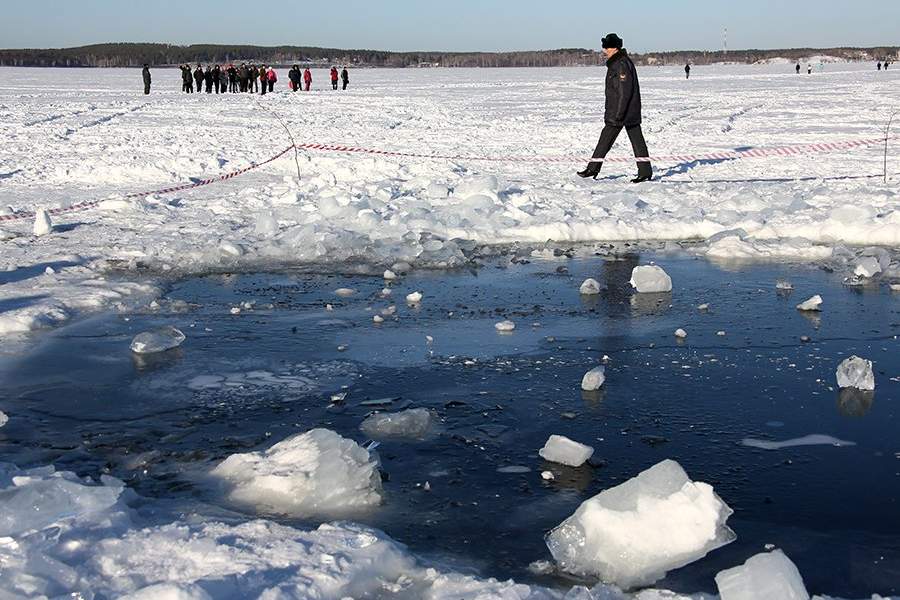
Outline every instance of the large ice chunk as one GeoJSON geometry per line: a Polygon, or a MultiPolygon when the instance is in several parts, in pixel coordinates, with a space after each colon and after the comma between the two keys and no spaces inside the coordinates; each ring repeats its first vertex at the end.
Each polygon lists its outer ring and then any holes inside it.
{"type": "Polygon", "coordinates": [[[883,271],[877,258],[869,256],[860,259],[855,268],[854,273],[856,276],[864,278],[871,278],[883,271]]]}
{"type": "Polygon", "coordinates": [[[170,326],[167,326],[139,334],[134,338],[131,344],[131,351],[138,354],[148,354],[157,353],[173,349],[178,347],[185,341],[186,337],[181,331],[174,327],[170,326]]]}
{"type": "Polygon", "coordinates": [[[823,300],[820,295],[815,295],[797,306],[797,309],[801,311],[820,311],[823,300]]]}
{"type": "Polygon", "coordinates": [[[212,470],[211,474],[225,483],[229,500],[239,505],[252,508],[258,512],[282,514],[298,517],[321,515],[335,516],[376,505],[381,502],[381,481],[376,462],[366,449],[330,430],[316,429],[305,433],[292,436],[264,451],[232,455],[212,470]]]}
{"type": "Polygon", "coordinates": [[[634,268],[630,282],[638,293],[663,293],[672,291],[672,281],[670,277],[661,267],[654,265],[645,265],[634,268]]]}
{"type": "Polygon", "coordinates": [[[371,438],[397,437],[402,438],[422,439],[428,434],[433,422],[433,414],[426,408],[417,408],[395,413],[377,413],[366,418],[360,426],[360,430],[371,438]]]}
{"type": "Polygon", "coordinates": [[[558,435],[551,435],[543,448],[539,451],[539,455],[546,460],[573,467],[579,467],[585,463],[594,453],[594,448],[574,441],[566,437],[558,435]]]}
{"type": "Polygon", "coordinates": [[[664,577],[669,570],[679,568],[703,557],[711,551],[733,541],[737,537],[725,524],[733,511],[716,495],[709,484],[691,481],[677,462],[665,460],[623,484],[605,491],[581,504],[574,514],[548,534],[546,541],[550,551],[563,570],[581,576],[597,576],[605,582],[628,588],[649,585],[664,577]]]}
{"type": "Polygon", "coordinates": [[[872,362],[868,360],[855,356],[851,356],[839,365],[836,372],[837,381],[839,388],[854,388],[866,391],[871,391],[875,389],[875,383],[872,362]]]}
{"type": "Polygon", "coordinates": [[[780,549],[773,552],[759,554],[750,558],[741,566],[722,571],[716,575],[715,579],[722,600],[809,600],[809,596],[797,567],[780,549]]]}
{"type": "Polygon", "coordinates": [[[35,236],[41,236],[51,233],[53,226],[48,213],[43,208],[39,208],[35,213],[35,219],[33,225],[33,232],[35,236]]]}
{"type": "Polygon", "coordinates": [[[595,391],[599,390],[605,382],[605,366],[599,366],[587,372],[583,377],[581,386],[583,391],[595,391]]]}
{"type": "Polygon", "coordinates": [[[598,295],[601,291],[601,287],[599,283],[594,279],[588,277],[583,283],[580,288],[580,295],[598,295]]]}

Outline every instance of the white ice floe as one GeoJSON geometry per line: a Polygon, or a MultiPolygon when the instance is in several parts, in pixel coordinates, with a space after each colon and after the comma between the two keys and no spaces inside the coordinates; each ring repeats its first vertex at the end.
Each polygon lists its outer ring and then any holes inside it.
{"type": "Polygon", "coordinates": [[[563,570],[579,576],[598,576],[602,581],[626,588],[649,585],[664,577],[667,571],[681,567],[701,558],[713,550],[734,540],[736,536],[725,524],[732,511],[714,492],[710,485],[691,481],[678,463],[667,459],[625,483],[605,491],[581,504],[574,514],[548,534],[546,541],[552,555],[563,570]]]}
{"type": "Polygon", "coordinates": [[[684,329],[680,328],[673,333],[676,338],[683,339],[687,338],[688,334],[687,333],[684,329]]]}
{"type": "Polygon", "coordinates": [[[843,388],[854,388],[865,391],[870,391],[875,389],[875,381],[872,362],[857,356],[853,356],[841,362],[836,371],[836,376],[838,387],[843,388]]]}
{"type": "Polygon", "coordinates": [[[633,288],[639,293],[664,293],[672,291],[672,281],[670,277],[661,267],[654,265],[639,266],[634,268],[630,282],[633,288]]]}
{"type": "Polygon", "coordinates": [[[794,289],[793,284],[787,280],[781,279],[776,282],[776,289],[783,291],[790,291],[794,289]]]}
{"type": "Polygon", "coordinates": [[[376,413],[366,418],[360,426],[360,430],[368,436],[375,439],[390,438],[422,439],[427,436],[434,422],[434,416],[429,409],[422,408],[415,408],[396,413],[376,413]]]}
{"type": "Polygon", "coordinates": [[[580,295],[596,295],[600,294],[601,290],[600,284],[595,279],[587,278],[580,287],[580,295]]]}
{"type": "Polygon", "coordinates": [[[408,304],[415,305],[420,303],[424,297],[422,293],[417,291],[409,294],[406,297],[406,301],[408,304]]]}
{"type": "Polygon", "coordinates": [[[152,354],[167,351],[178,347],[186,340],[186,336],[177,328],[170,326],[165,326],[160,328],[138,334],[133,340],[130,347],[131,351],[137,354],[152,354]]]}
{"type": "Polygon", "coordinates": [[[41,236],[49,234],[53,228],[51,220],[49,215],[45,209],[40,208],[35,211],[35,216],[33,224],[33,232],[35,236],[41,236]]]}
{"type": "Polygon", "coordinates": [[[375,324],[379,324],[384,323],[385,319],[380,315],[374,315],[373,317],[373,321],[375,324]]]}
{"type": "Polygon", "coordinates": [[[808,312],[820,311],[823,300],[820,295],[816,295],[797,305],[797,310],[808,312]]]}
{"type": "Polygon", "coordinates": [[[356,290],[349,288],[340,288],[335,290],[335,295],[342,297],[350,297],[356,294],[356,290]]]}
{"type": "Polygon", "coordinates": [[[543,447],[538,454],[545,460],[573,467],[579,467],[585,463],[594,454],[594,448],[590,446],[576,442],[564,436],[556,435],[551,435],[543,447]]]}
{"type": "Polygon", "coordinates": [[[868,256],[860,259],[857,263],[854,270],[855,275],[862,278],[871,278],[883,271],[879,262],[875,257],[868,256]]]}
{"type": "Polygon", "coordinates": [[[604,366],[598,366],[585,373],[582,380],[581,387],[583,391],[597,391],[602,387],[606,379],[604,366]]]}
{"type": "Polygon", "coordinates": [[[721,600],[809,600],[809,595],[797,567],[780,549],[772,552],[758,554],[750,558],[742,565],[719,572],[715,578],[721,600]]]}
{"type": "Polygon", "coordinates": [[[368,451],[354,442],[326,429],[317,429],[282,440],[265,451],[231,455],[212,470],[211,475],[223,483],[228,500],[236,505],[262,513],[284,514],[296,517],[304,517],[350,513],[378,505],[382,499],[381,479],[375,461],[368,451]]]}
{"type": "Polygon", "coordinates": [[[741,444],[745,446],[767,450],[776,450],[793,447],[824,445],[837,447],[856,446],[855,442],[841,440],[824,434],[812,434],[803,437],[780,441],[759,440],[752,438],[746,438],[742,440],[741,444]]]}
{"type": "Polygon", "coordinates": [[[516,327],[515,323],[509,320],[505,320],[495,324],[495,329],[499,332],[504,333],[508,333],[514,331],[516,327]]]}
{"type": "Polygon", "coordinates": [[[0,428],[4,427],[9,421],[9,417],[4,412],[0,411],[0,428]]]}

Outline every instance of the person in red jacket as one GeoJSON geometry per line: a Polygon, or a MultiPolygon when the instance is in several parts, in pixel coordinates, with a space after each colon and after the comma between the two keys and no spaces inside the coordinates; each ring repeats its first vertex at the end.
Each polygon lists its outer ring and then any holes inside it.
{"type": "Polygon", "coordinates": [[[268,91],[273,93],[274,89],[274,85],[277,81],[277,75],[274,68],[270,68],[267,73],[268,91]]]}
{"type": "Polygon", "coordinates": [[[333,90],[337,90],[338,86],[339,74],[337,68],[333,66],[330,73],[333,90]]]}
{"type": "Polygon", "coordinates": [[[306,68],[304,73],[304,77],[305,89],[307,92],[311,90],[310,89],[312,81],[312,76],[310,71],[309,68],[306,68]]]}

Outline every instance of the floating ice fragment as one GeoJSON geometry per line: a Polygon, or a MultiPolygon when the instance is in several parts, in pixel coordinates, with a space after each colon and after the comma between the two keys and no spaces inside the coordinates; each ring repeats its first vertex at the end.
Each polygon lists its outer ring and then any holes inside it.
{"type": "Polygon", "coordinates": [[[701,311],[705,311],[709,310],[710,306],[708,303],[703,303],[705,304],[701,304],[696,308],[701,311]]]}
{"type": "Polygon", "coordinates": [[[388,288],[384,288],[383,290],[382,288],[381,295],[384,297],[390,296],[392,294],[392,290],[388,288]]]}
{"type": "Polygon", "coordinates": [[[679,328],[674,333],[675,337],[680,339],[684,339],[688,336],[687,332],[683,329],[679,328]]]}
{"type": "Polygon", "coordinates": [[[421,439],[425,437],[432,425],[434,417],[428,409],[418,408],[395,413],[377,413],[366,418],[360,426],[360,430],[371,438],[395,437],[400,438],[421,439]]]}
{"type": "Polygon", "coordinates": [[[580,288],[580,294],[585,295],[596,295],[600,294],[601,290],[600,284],[594,279],[588,277],[583,283],[580,288]]]}
{"type": "Polygon", "coordinates": [[[239,315],[242,311],[243,310],[239,307],[232,307],[230,310],[230,314],[235,315],[239,315]]]}
{"type": "Polygon", "coordinates": [[[890,289],[895,292],[900,292],[900,283],[894,283],[890,284],[890,289]]]}
{"type": "Polygon", "coordinates": [[[691,481],[678,463],[667,459],[625,483],[605,491],[581,504],[574,514],[548,534],[545,542],[562,570],[581,576],[598,576],[602,581],[626,588],[649,585],[664,577],[667,571],[681,567],[701,558],[713,550],[733,541],[737,537],[725,524],[732,511],[714,492],[709,484],[691,481]]]}
{"type": "Polygon", "coordinates": [[[581,386],[583,391],[596,391],[605,383],[605,366],[599,366],[587,372],[583,377],[581,386]]]}
{"type": "Polygon", "coordinates": [[[791,439],[779,442],[746,438],[740,443],[744,446],[767,450],[776,450],[793,447],[821,445],[828,445],[837,447],[856,446],[854,442],[841,440],[827,435],[817,434],[812,434],[803,437],[791,439]]]}
{"type": "Polygon", "coordinates": [[[794,288],[792,283],[787,280],[781,279],[776,282],[776,289],[786,291],[793,290],[794,288]]]}
{"type": "Polygon", "coordinates": [[[52,231],[52,223],[48,213],[42,208],[38,208],[36,212],[33,227],[33,232],[35,236],[42,236],[48,234],[52,231]]]}
{"type": "Polygon", "coordinates": [[[820,307],[823,302],[823,298],[819,295],[815,295],[804,302],[796,306],[799,311],[819,311],[822,309],[820,307]]]}
{"type": "Polygon", "coordinates": [[[840,388],[855,388],[861,390],[871,391],[875,389],[875,383],[872,362],[868,360],[855,356],[851,356],[839,365],[836,372],[837,383],[840,388]]]}
{"type": "Polygon", "coordinates": [[[555,479],[555,478],[554,474],[550,471],[543,471],[541,474],[542,479],[546,480],[547,481],[551,481],[555,479]]]}
{"type": "Polygon", "coordinates": [[[383,275],[383,279],[390,281],[397,279],[397,275],[392,270],[388,269],[387,271],[386,269],[383,275]]]}
{"type": "Polygon", "coordinates": [[[0,428],[4,427],[8,422],[9,418],[6,414],[1,411],[0,412],[0,428]]]}
{"type": "Polygon", "coordinates": [[[722,600],[806,600],[810,598],[798,569],[780,549],[773,552],[757,554],[746,561],[743,565],[719,572],[715,578],[716,583],[722,600]]]}
{"type": "Polygon", "coordinates": [[[638,293],[663,293],[672,291],[672,281],[670,277],[661,267],[654,265],[636,266],[633,271],[630,283],[638,293]]]}
{"type": "Polygon", "coordinates": [[[873,257],[863,257],[857,264],[854,270],[854,275],[864,278],[871,278],[883,271],[878,260],[873,257]]]}
{"type": "Polygon", "coordinates": [[[263,513],[283,514],[301,518],[319,515],[336,515],[377,505],[381,502],[381,479],[371,453],[354,442],[326,429],[315,429],[308,432],[292,436],[264,451],[231,455],[212,470],[211,475],[225,484],[228,499],[235,504],[263,513]]]}
{"type": "Polygon", "coordinates": [[[374,315],[373,318],[373,322],[377,324],[379,324],[383,323],[385,319],[380,315],[374,315]]]}
{"type": "Polygon", "coordinates": [[[592,456],[594,451],[593,447],[576,442],[566,437],[558,435],[551,435],[543,448],[539,451],[539,455],[546,460],[557,463],[573,467],[579,467],[583,464],[592,456]]]}
{"type": "Polygon", "coordinates": [[[340,288],[334,291],[337,296],[342,297],[348,297],[352,296],[356,294],[356,290],[349,288],[340,288]]]}
{"type": "Polygon", "coordinates": [[[727,335],[727,332],[723,330],[719,330],[716,335],[720,337],[723,337],[727,335]]]}
{"type": "Polygon", "coordinates": [[[507,333],[514,331],[516,327],[515,323],[509,320],[504,320],[506,321],[499,322],[495,324],[495,329],[499,332],[507,333]]]}
{"type": "Polygon", "coordinates": [[[132,352],[139,354],[149,354],[162,352],[176,348],[180,346],[187,338],[181,331],[174,327],[170,326],[166,326],[154,330],[138,334],[133,340],[130,347],[132,352]]]}
{"type": "Polygon", "coordinates": [[[406,295],[406,302],[410,304],[417,304],[421,302],[423,298],[423,294],[420,292],[414,292],[406,295]]]}

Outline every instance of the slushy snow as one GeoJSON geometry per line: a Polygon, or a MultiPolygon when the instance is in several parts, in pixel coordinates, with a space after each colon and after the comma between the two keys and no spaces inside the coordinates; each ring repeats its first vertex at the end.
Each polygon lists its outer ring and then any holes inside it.
{"type": "Polygon", "coordinates": [[[732,511],[714,492],[710,485],[691,481],[678,463],[667,459],[619,486],[609,489],[582,503],[575,513],[552,531],[546,538],[548,548],[561,568],[574,575],[599,577],[604,582],[627,588],[649,585],[665,577],[667,571],[682,567],[703,557],[711,551],[733,541],[737,537],[725,524],[732,511]]]}
{"type": "Polygon", "coordinates": [[[543,447],[538,454],[545,460],[573,467],[579,467],[585,463],[594,454],[594,448],[590,446],[574,441],[564,436],[556,435],[551,435],[543,447]]]}
{"type": "Polygon", "coordinates": [[[772,552],[757,554],[746,561],[743,565],[719,572],[715,578],[721,600],[809,600],[809,595],[797,567],[780,549],[772,552]]]}
{"type": "Polygon", "coordinates": [[[152,354],[167,351],[178,347],[185,341],[186,337],[179,329],[171,326],[166,326],[150,331],[141,333],[136,336],[131,343],[131,351],[137,354],[152,354]]]}
{"type": "Polygon", "coordinates": [[[585,373],[582,380],[581,387],[583,391],[597,391],[602,387],[606,380],[605,373],[605,366],[598,366],[585,373]]]}
{"type": "Polygon", "coordinates": [[[587,278],[580,287],[580,295],[598,295],[601,291],[601,286],[595,279],[587,278]]]}
{"type": "Polygon", "coordinates": [[[850,357],[841,362],[837,369],[836,374],[837,383],[840,388],[854,388],[865,391],[871,391],[875,389],[875,382],[872,362],[868,360],[855,356],[850,357]]]}
{"type": "Polygon", "coordinates": [[[360,430],[368,436],[375,439],[395,437],[399,438],[422,439],[427,435],[433,424],[434,417],[430,410],[423,408],[415,408],[396,413],[376,413],[366,418],[360,426],[360,430]]]}
{"type": "Polygon", "coordinates": [[[668,274],[660,267],[655,265],[645,265],[634,268],[630,282],[633,288],[639,293],[664,293],[672,291],[672,281],[668,274]]]}
{"type": "Polygon", "coordinates": [[[820,311],[823,300],[820,295],[815,295],[807,300],[798,305],[797,304],[797,309],[805,312],[820,311]]]}
{"type": "Polygon", "coordinates": [[[317,429],[292,436],[264,451],[231,455],[212,470],[211,475],[223,483],[229,501],[259,513],[290,515],[294,517],[304,517],[350,513],[378,505],[382,500],[381,478],[375,461],[368,451],[354,442],[326,429],[317,429]]]}

